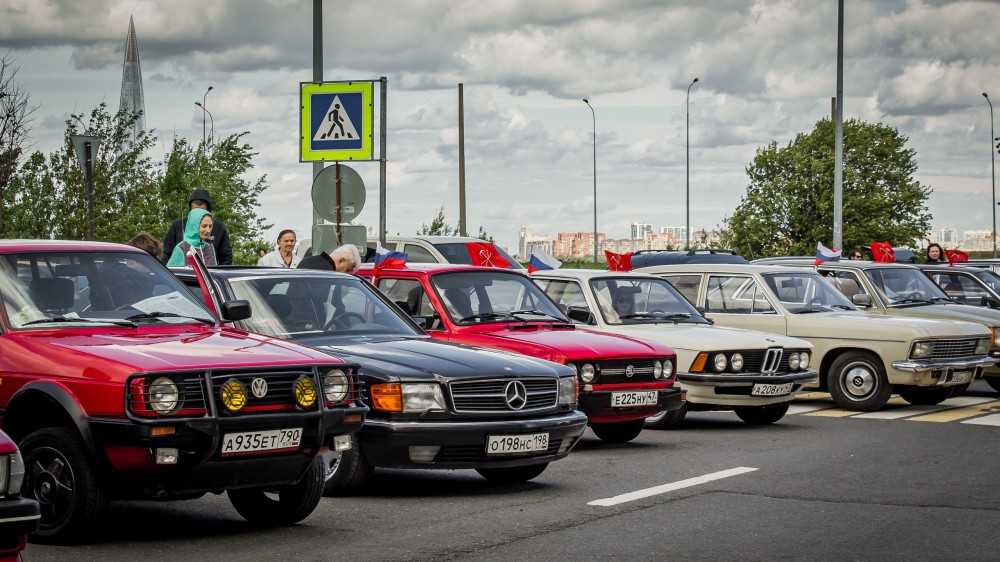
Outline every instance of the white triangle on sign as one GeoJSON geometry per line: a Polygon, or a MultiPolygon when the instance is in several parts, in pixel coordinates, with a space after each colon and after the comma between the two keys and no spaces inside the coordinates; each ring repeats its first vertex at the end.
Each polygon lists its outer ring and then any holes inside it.
{"type": "Polygon", "coordinates": [[[332,141],[355,140],[359,138],[357,131],[345,109],[339,97],[335,95],[329,107],[325,112],[325,116],[322,123],[314,134],[313,141],[332,141]]]}

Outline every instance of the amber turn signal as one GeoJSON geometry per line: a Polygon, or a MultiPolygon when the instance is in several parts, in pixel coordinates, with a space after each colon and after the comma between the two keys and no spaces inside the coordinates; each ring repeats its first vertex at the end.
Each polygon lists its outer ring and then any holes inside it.
{"type": "Polygon", "coordinates": [[[375,409],[388,412],[403,412],[402,386],[398,383],[385,383],[379,384],[371,385],[370,389],[372,402],[375,409]]]}
{"type": "Polygon", "coordinates": [[[708,352],[700,352],[694,361],[691,367],[691,372],[703,372],[708,356],[708,352]]]}

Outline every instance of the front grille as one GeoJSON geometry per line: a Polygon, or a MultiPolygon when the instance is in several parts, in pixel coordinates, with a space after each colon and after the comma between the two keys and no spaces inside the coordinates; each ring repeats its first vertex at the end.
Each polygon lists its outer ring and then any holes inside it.
{"type": "Polygon", "coordinates": [[[655,359],[648,358],[642,359],[610,360],[595,362],[600,376],[595,382],[603,384],[614,384],[644,382],[655,382],[653,367],[655,359]],[[632,375],[628,376],[628,367],[632,367],[632,375]]]}
{"type": "Polygon", "coordinates": [[[476,445],[445,446],[434,461],[436,463],[460,463],[481,462],[490,459],[529,458],[556,454],[559,450],[561,445],[562,439],[551,439],[547,450],[515,455],[486,455],[484,444],[476,445]]]}
{"type": "Polygon", "coordinates": [[[943,359],[962,358],[974,356],[978,341],[977,339],[972,338],[970,339],[942,339],[934,340],[934,346],[931,359],[943,359]]]}
{"type": "Polygon", "coordinates": [[[558,380],[554,378],[517,378],[468,381],[455,381],[450,383],[449,387],[454,409],[457,413],[481,413],[517,411],[521,412],[534,411],[555,407],[558,399],[558,380]],[[526,394],[525,402],[522,408],[511,407],[508,403],[508,385],[515,382],[523,383],[526,394]]]}

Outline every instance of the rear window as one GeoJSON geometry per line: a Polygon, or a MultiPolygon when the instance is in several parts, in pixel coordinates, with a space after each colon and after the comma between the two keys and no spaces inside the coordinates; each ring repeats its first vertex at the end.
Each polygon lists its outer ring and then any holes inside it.
{"type": "MultiPolygon", "coordinates": [[[[467,243],[463,242],[456,242],[454,243],[440,243],[434,244],[435,248],[442,254],[449,263],[459,264],[472,265],[472,262],[467,243]]],[[[511,264],[509,269],[523,269],[523,267],[511,256],[501,248],[496,246],[497,251],[501,257],[511,264]]]]}

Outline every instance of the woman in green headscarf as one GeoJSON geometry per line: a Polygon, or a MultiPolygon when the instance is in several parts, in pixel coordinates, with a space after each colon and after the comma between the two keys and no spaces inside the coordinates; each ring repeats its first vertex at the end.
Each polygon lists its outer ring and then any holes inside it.
{"type": "Polygon", "coordinates": [[[211,213],[205,209],[197,208],[191,208],[186,223],[182,242],[175,247],[167,264],[169,266],[183,266],[187,265],[186,256],[189,249],[194,248],[202,257],[206,265],[216,265],[217,262],[213,246],[208,240],[212,232],[213,217],[211,213]]]}

